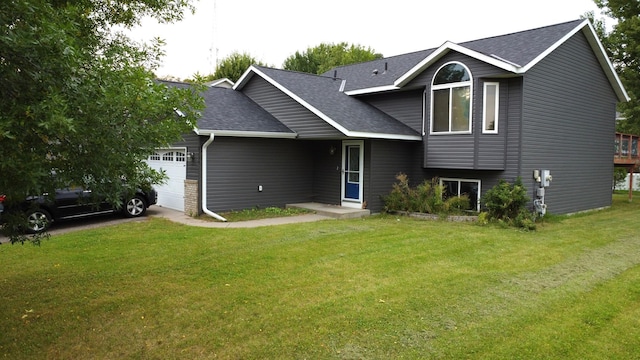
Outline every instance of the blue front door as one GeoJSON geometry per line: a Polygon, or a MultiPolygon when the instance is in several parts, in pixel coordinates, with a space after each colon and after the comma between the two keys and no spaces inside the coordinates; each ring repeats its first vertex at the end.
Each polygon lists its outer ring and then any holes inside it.
{"type": "Polygon", "coordinates": [[[357,206],[361,203],[362,169],[362,142],[344,142],[343,160],[344,168],[343,177],[343,200],[346,201],[343,205],[350,205],[346,203],[357,206]]]}

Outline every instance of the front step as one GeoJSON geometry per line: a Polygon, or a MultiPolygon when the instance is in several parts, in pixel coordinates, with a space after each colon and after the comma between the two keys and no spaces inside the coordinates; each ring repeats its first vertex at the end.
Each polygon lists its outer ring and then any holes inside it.
{"type": "Polygon", "coordinates": [[[370,210],[366,209],[359,209],[334,205],[325,204],[317,203],[298,203],[296,204],[287,204],[286,207],[289,208],[298,208],[305,209],[313,211],[317,214],[338,219],[344,219],[359,218],[371,215],[370,210]]]}

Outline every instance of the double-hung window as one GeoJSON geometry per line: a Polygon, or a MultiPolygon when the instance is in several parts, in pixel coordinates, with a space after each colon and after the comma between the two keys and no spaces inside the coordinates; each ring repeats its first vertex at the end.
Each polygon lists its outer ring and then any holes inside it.
{"type": "Polygon", "coordinates": [[[437,71],[433,79],[432,89],[431,134],[459,133],[471,133],[472,85],[471,75],[468,69],[460,63],[452,62],[444,65],[437,71]]]}

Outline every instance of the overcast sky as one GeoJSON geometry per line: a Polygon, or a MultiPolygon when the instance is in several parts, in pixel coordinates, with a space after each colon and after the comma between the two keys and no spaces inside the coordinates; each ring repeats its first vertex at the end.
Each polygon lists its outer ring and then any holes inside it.
{"type": "Polygon", "coordinates": [[[376,52],[388,56],[437,47],[447,41],[460,42],[509,33],[579,19],[586,11],[594,11],[596,18],[602,17],[593,0],[444,0],[321,0],[317,1],[285,0],[202,0],[195,2],[197,9],[195,15],[188,14],[182,22],[162,25],[147,19],[131,33],[131,38],[144,42],[156,36],[166,40],[164,63],[157,71],[158,76],[172,76],[182,79],[190,77],[197,72],[204,75],[213,73],[217,62],[234,52],[247,53],[270,66],[281,67],[285,59],[295,53],[320,44],[345,42],[372,48],[376,52]]]}

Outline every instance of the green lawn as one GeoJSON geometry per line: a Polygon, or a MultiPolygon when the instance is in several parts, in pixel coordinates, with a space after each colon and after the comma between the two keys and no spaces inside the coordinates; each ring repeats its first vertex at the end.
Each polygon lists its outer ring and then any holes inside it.
{"type": "Polygon", "coordinates": [[[640,339],[640,199],[628,204],[625,194],[615,194],[613,208],[544,223],[534,232],[463,223],[453,223],[386,216],[249,229],[207,229],[175,224],[159,218],[51,237],[40,246],[0,245],[0,358],[15,359],[543,359],[638,359],[640,339]]]}

